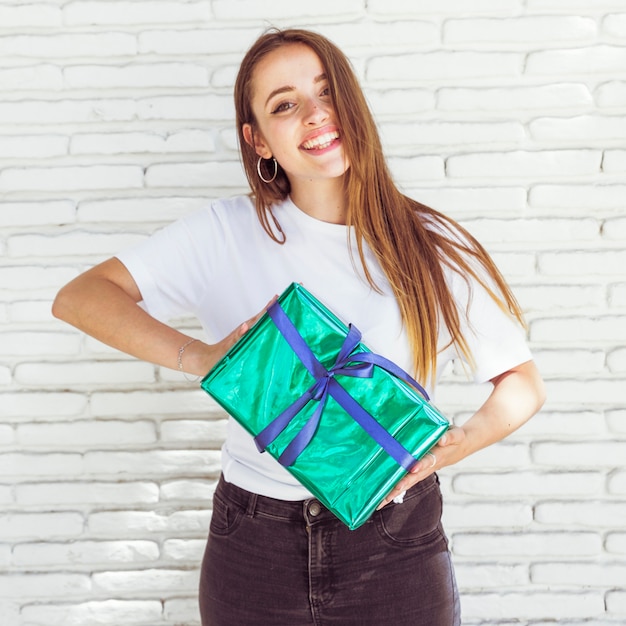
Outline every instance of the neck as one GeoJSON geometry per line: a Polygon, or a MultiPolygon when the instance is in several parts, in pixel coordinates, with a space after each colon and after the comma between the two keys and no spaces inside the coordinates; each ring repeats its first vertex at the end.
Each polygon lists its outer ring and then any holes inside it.
{"type": "Polygon", "coordinates": [[[343,184],[343,176],[338,178],[322,181],[317,180],[301,181],[296,185],[292,185],[291,199],[298,208],[312,217],[329,223],[346,224],[346,201],[343,184]]]}

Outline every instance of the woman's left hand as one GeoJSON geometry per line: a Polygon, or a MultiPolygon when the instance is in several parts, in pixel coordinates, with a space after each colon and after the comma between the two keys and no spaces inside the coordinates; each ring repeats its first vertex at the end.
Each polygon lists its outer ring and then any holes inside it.
{"type": "Polygon", "coordinates": [[[465,433],[462,427],[451,426],[434,447],[414,465],[410,471],[395,487],[381,503],[378,508],[382,508],[402,493],[406,491],[416,484],[443,467],[456,463],[463,455],[460,451],[460,447],[465,438],[465,433]]]}

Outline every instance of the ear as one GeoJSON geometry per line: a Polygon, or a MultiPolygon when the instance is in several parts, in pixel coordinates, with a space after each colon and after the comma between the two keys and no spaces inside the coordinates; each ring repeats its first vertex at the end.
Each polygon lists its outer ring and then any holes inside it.
{"type": "Polygon", "coordinates": [[[244,138],[247,144],[253,147],[258,156],[267,159],[271,158],[272,153],[268,146],[265,142],[261,134],[257,132],[255,132],[251,124],[245,123],[242,128],[244,138]]]}

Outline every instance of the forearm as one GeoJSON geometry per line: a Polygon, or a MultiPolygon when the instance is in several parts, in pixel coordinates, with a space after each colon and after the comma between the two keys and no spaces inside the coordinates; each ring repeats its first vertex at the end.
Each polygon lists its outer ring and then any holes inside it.
{"type": "Polygon", "coordinates": [[[542,380],[532,361],[516,367],[493,380],[494,388],[485,402],[463,426],[465,436],[462,445],[462,458],[505,438],[524,424],[540,409],[545,399],[545,392],[542,380]]]}
{"type": "MultiPolygon", "coordinates": [[[[188,336],[150,316],[138,303],[141,297],[134,284],[112,260],[83,274],[60,290],[54,302],[52,312],[58,318],[74,326],[89,335],[110,346],[137,358],[173,369],[178,369],[179,349],[189,340],[188,336]]],[[[202,375],[210,368],[206,344],[191,344],[185,351],[183,365],[188,373],[202,375]]]]}

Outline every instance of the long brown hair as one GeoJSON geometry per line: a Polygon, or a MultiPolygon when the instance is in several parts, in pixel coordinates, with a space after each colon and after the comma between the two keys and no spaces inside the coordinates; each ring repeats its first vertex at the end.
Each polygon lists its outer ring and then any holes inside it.
{"type": "MultiPolygon", "coordinates": [[[[244,124],[256,125],[251,103],[254,71],[259,61],[269,53],[284,45],[305,44],[316,53],[325,69],[345,155],[350,165],[344,177],[344,185],[347,201],[347,224],[354,237],[367,280],[373,288],[379,291],[365,263],[364,241],[373,252],[386,275],[399,305],[412,350],[415,376],[425,382],[433,375],[436,368],[439,326],[443,323],[458,351],[472,364],[473,359],[466,340],[462,333],[460,315],[445,277],[444,266],[456,271],[469,283],[472,277],[482,285],[501,308],[522,322],[522,312],[500,272],[479,242],[452,219],[402,194],[393,181],[385,160],[377,128],[358,81],[346,56],[331,42],[319,34],[300,29],[269,30],[255,42],[242,61],[234,90],[238,132],[243,164],[255,200],[258,217],[269,236],[280,244],[286,239],[271,211],[271,205],[286,198],[290,191],[289,179],[279,165],[275,181],[268,184],[260,181],[257,172],[257,156],[254,148],[246,142],[242,132],[244,124]]],[[[273,163],[264,175],[268,179],[273,172],[273,163]]]]}

